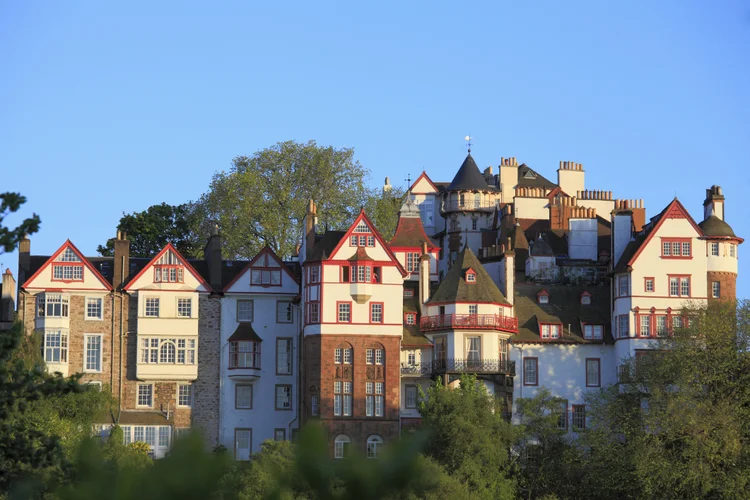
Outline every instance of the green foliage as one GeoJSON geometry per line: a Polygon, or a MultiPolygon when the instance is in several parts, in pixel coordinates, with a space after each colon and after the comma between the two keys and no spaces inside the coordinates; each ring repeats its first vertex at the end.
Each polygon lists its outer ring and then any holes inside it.
{"type": "Polygon", "coordinates": [[[36,233],[39,229],[41,221],[37,214],[32,214],[32,217],[24,219],[18,227],[12,228],[5,227],[2,223],[7,216],[18,211],[27,199],[19,193],[5,192],[7,193],[0,193],[0,253],[13,251],[24,236],[36,233]]]}
{"type": "MultiPolygon", "coordinates": [[[[154,256],[170,242],[174,245],[181,254],[187,258],[198,258],[202,256],[204,240],[203,236],[196,233],[195,229],[200,227],[200,216],[194,203],[186,203],[174,206],[163,203],[149,207],[146,211],[123,214],[118,225],[118,229],[125,232],[130,242],[130,256],[149,258],[154,256]]],[[[103,256],[112,256],[114,251],[114,238],[110,238],[105,245],[98,245],[97,251],[103,256]]]]}
{"type": "Polygon", "coordinates": [[[313,140],[306,143],[287,141],[257,152],[251,156],[240,156],[234,159],[230,171],[217,173],[213,178],[209,190],[201,199],[202,216],[206,225],[218,224],[222,231],[225,258],[251,258],[267,244],[281,257],[291,256],[302,237],[303,221],[310,198],[316,201],[320,223],[333,229],[344,227],[350,223],[367,200],[368,192],[365,183],[368,172],[354,158],[354,151],[350,148],[337,149],[317,145],[313,140]]]}
{"type": "Polygon", "coordinates": [[[31,348],[35,340],[25,337],[21,323],[15,323],[10,330],[0,331],[0,492],[8,491],[11,484],[29,476],[44,477],[51,482],[64,476],[68,463],[66,456],[66,446],[75,446],[75,442],[80,436],[76,423],[85,425],[90,415],[84,407],[86,403],[75,405],[78,400],[74,396],[87,397],[89,393],[77,383],[77,379],[50,375],[45,372],[38,357],[34,358],[31,348]],[[70,433],[72,428],[73,434],[64,436],[66,432],[70,433]],[[69,421],[71,425],[64,425],[69,421]]]}
{"type": "Polygon", "coordinates": [[[676,330],[673,338],[662,341],[664,349],[637,361],[631,360],[629,382],[602,392],[589,399],[590,428],[582,442],[591,449],[584,466],[592,497],[615,494],[624,498],[746,498],[750,487],[750,343],[750,305],[747,301],[736,304],[725,302],[687,311],[692,325],[676,330]],[[604,470],[619,470],[618,478],[600,478],[596,475],[604,470]]]}
{"type": "Polygon", "coordinates": [[[393,186],[390,190],[386,191],[381,188],[376,188],[369,191],[367,199],[365,203],[364,208],[368,216],[373,222],[380,233],[386,240],[390,240],[395,233],[398,220],[398,213],[405,199],[405,190],[393,186]]]}
{"type": "Polygon", "coordinates": [[[502,403],[489,396],[482,384],[478,384],[475,377],[463,376],[457,389],[449,389],[438,383],[429,388],[426,397],[420,398],[419,409],[425,426],[432,433],[426,449],[427,456],[433,459],[471,492],[473,498],[514,498],[515,482],[511,477],[513,465],[510,455],[510,448],[517,439],[517,430],[502,418],[502,403]]]}

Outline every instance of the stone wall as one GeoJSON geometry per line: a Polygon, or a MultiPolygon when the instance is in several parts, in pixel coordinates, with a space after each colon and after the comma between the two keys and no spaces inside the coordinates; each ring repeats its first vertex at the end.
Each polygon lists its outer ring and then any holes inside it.
{"type": "Polygon", "coordinates": [[[201,295],[199,302],[199,330],[198,353],[198,377],[194,385],[194,408],[192,418],[193,426],[200,429],[206,440],[207,446],[211,448],[218,444],[219,440],[220,376],[220,361],[221,347],[220,332],[221,310],[220,297],[201,295]]]}

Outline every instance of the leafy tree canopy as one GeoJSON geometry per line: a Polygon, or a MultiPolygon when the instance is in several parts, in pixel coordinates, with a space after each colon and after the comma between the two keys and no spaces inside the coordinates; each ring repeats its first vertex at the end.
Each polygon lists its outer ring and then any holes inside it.
{"type": "Polygon", "coordinates": [[[474,377],[464,375],[458,388],[453,389],[442,386],[439,382],[430,387],[425,397],[420,398],[419,409],[425,426],[432,434],[426,449],[426,455],[436,461],[455,479],[466,487],[474,498],[510,499],[515,497],[515,483],[511,476],[512,462],[509,451],[517,438],[517,430],[502,418],[502,403],[489,396],[483,384],[474,377]]]}
{"type": "Polygon", "coordinates": [[[18,227],[14,228],[10,228],[3,225],[4,219],[9,215],[18,211],[27,199],[19,193],[5,192],[7,193],[0,193],[0,253],[13,251],[19,242],[24,236],[38,232],[41,221],[37,214],[33,214],[32,217],[24,219],[18,227]]]}
{"type": "MultiPolygon", "coordinates": [[[[158,205],[154,205],[143,211],[123,215],[118,225],[118,229],[125,232],[130,242],[130,256],[149,258],[154,256],[170,242],[174,245],[181,254],[187,258],[199,258],[202,254],[205,241],[196,231],[200,224],[195,206],[192,202],[174,206],[163,203],[158,205]]],[[[114,238],[110,238],[105,245],[98,245],[97,251],[103,256],[112,256],[114,251],[114,238]]]]}
{"type": "Polygon", "coordinates": [[[257,152],[251,156],[240,156],[234,159],[230,171],[217,173],[212,180],[209,190],[200,200],[205,225],[218,224],[222,232],[225,257],[250,259],[266,244],[282,257],[292,256],[303,235],[303,221],[310,198],[317,202],[319,223],[333,229],[343,227],[350,223],[368,199],[368,190],[365,183],[369,173],[354,157],[354,151],[350,148],[337,149],[330,146],[318,146],[313,140],[306,143],[287,141],[257,152]]]}

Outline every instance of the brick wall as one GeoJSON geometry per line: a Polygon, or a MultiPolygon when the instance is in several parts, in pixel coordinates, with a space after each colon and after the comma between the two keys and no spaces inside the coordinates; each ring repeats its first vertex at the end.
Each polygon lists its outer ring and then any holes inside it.
{"type": "Polygon", "coordinates": [[[311,385],[317,387],[319,392],[319,410],[320,422],[329,431],[331,447],[336,434],[347,434],[355,446],[364,452],[367,438],[375,433],[380,436],[387,442],[397,439],[399,434],[400,368],[400,337],[392,337],[352,334],[354,335],[325,335],[305,338],[305,400],[309,409],[311,385]],[[351,378],[353,385],[353,404],[351,417],[337,417],[333,415],[334,380],[342,376],[351,378]],[[385,384],[384,397],[384,417],[366,417],[366,380],[383,380],[385,384]],[[334,350],[343,343],[351,344],[353,351],[353,365],[338,365],[334,363],[334,350]],[[366,349],[379,345],[383,346],[385,353],[385,362],[382,366],[366,364],[366,349]]]}
{"type": "Polygon", "coordinates": [[[207,446],[211,448],[218,444],[219,436],[219,420],[218,415],[220,404],[219,382],[220,378],[220,362],[221,348],[220,333],[221,305],[219,296],[201,296],[199,303],[199,331],[198,354],[198,377],[194,385],[194,408],[192,418],[193,425],[201,430],[205,437],[207,446]]]}
{"type": "Polygon", "coordinates": [[[717,281],[720,283],[720,300],[732,300],[736,299],[736,281],[737,277],[736,273],[716,271],[707,271],[707,296],[709,300],[713,300],[712,287],[712,282],[717,281]]]}

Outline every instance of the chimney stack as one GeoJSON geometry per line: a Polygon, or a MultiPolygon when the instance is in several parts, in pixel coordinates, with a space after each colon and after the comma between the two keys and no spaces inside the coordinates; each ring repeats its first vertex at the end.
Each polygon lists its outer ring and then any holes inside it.
{"type": "Polygon", "coordinates": [[[30,268],[30,239],[25,235],[23,239],[19,242],[18,253],[19,266],[18,271],[19,282],[22,286],[30,276],[29,274],[30,268]]]}
{"type": "Polygon", "coordinates": [[[221,240],[218,225],[215,225],[204,249],[204,257],[207,263],[208,267],[209,283],[215,292],[222,290],[222,263],[221,240]]]}
{"type": "Polygon", "coordinates": [[[308,205],[307,212],[305,218],[305,257],[311,255],[315,244],[316,229],[317,223],[317,208],[314,200],[310,199],[308,205]]]}
{"type": "Polygon", "coordinates": [[[114,242],[114,255],[113,274],[112,285],[116,290],[121,289],[124,282],[129,277],[129,257],[130,243],[125,232],[118,230],[117,232],[117,236],[114,242]]]}
{"type": "Polygon", "coordinates": [[[704,206],[704,220],[710,216],[713,215],[724,221],[724,203],[725,199],[721,187],[717,185],[714,185],[706,190],[706,198],[703,204],[704,206]]]}
{"type": "Polygon", "coordinates": [[[427,243],[422,241],[422,254],[420,260],[419,289],[420,312],[423,316],[426,312],[426,303],[429,299],[430,291],[430,262],[431,258],[427,248],[427,243]]]}
{"type": "Polygon", "coordinates": [[[6,269],[2,276],[2,294],[0,298],[0,322],[9,322],[14,319],[15,305],[15,294],[16,282],[10,269],[6,269]]]}

